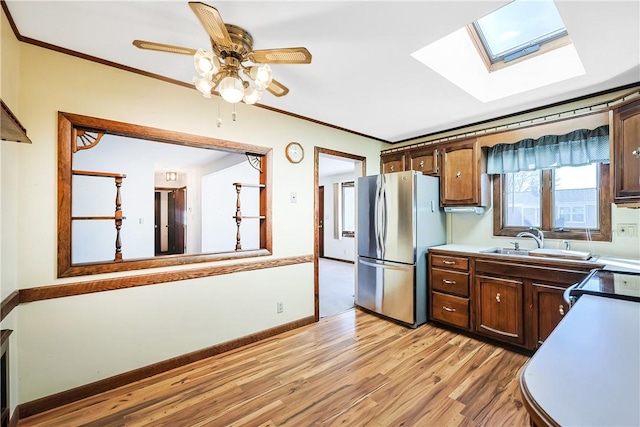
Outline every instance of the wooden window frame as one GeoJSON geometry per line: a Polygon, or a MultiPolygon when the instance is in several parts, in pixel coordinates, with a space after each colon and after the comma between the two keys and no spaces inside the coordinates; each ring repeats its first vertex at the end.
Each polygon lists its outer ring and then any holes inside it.
{"type": "MultiPolygon", "coordinates": [[[[566,231],[552,231],[552,201],[551,179],[552,175],[551,170],[543,170],[542,177],[542,210],[541,214],[542,224],[541,229],[547,239],[608,241],[612,241],[611,222],[610,166],[606,164],[599,164],[599,225],[599,229],[577,229],[573,228],[566,231]]],[[[496,174],[492,176],[493,186],[493,236],[514,236],[523,231],[527,231],[529,227],[505,227],[503,192],[504,174],[496,174]]]]}

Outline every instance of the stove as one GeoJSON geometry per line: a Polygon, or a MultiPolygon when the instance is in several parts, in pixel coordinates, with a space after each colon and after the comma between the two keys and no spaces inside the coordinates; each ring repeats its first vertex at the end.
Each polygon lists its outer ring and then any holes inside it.
{"type": "Polygon", "coordinates": [[[565,298],[572,305],[580,296],[585,294],[640,302],[640,273],[595,269],[581,282],[568,288],[565,293],[565,298]]]}

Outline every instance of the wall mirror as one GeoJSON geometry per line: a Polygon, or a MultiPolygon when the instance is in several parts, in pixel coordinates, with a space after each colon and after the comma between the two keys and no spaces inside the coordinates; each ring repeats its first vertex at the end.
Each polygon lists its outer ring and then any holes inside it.
{"type": "Polygon", "coordinates": [[[58,277],[65,277],[267,255],[271,254],[270,182],[269,168],[272,150],[268,148],[61,112],[58,118],[58,277]]]}

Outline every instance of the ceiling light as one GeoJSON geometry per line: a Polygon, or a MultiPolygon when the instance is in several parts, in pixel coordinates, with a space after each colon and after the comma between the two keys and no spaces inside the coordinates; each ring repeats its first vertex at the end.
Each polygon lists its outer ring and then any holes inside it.
{"type": "Polygon", "coordinates": [[[262,96],[262,90],[257,89],[252,86],[250,86],[245,89],[244,94],[243,102],[250,105],[254,104],[260,100],[262,96]]]}
{"type": "Polygon", "coordinates": [[[197,90],[202,93],[205,98],[211,98],[211,90],[215,87],[214,83],[210,79],[206,77],[198,78],[194,77],[194,83],[197,90]]]}
{"type": "Polygon", "coordinates": [[[253,79],[260,88],[266,88],[272,83],[273,77],[271,69],[268,64],[260,64],[250,67],[249,71],[249,75],[251,79],[253,79]]]}
{"type": "Polygon", "coordinates": [[[218,72],[220,68],[220,63],[218,59],[210,52],[199,49],[194,56],[194,66],[196,70],[200,76],[205,77],[210,77],[218,72]]]}
{"type": "Polygon", "coordinates": [[[245,90],[244,89],[243,81],[238,76],[228,75],[222,79],[218,85],[218,90],[223,99],[228,102],[233,104],[239,102],[243,99],[245,90]]]}
{"type": "Polygon", "coordinates": [[[167,172],[166,173],[166,181],[171,182],[176,182],[177,180],[177,172],[171,171],[167,172]]]}

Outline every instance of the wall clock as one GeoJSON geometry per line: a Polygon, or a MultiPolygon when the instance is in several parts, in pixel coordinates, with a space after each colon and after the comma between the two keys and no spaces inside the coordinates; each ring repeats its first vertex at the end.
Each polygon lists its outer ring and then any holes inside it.
{"type": "Polygon", "coordinates": [[[285,154],[288,160],[292,163],[298,163],[302,161],[304,157],[304,151],[302,147],[299,143],[295,142],[291,142],[286,146],[285,150],[285,154]]]}

